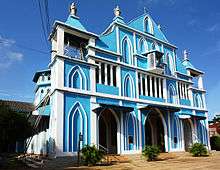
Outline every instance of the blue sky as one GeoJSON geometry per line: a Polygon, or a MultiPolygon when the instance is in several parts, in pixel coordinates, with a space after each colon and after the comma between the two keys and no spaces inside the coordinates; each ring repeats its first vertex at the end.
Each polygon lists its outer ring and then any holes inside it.
{"type": "MultiPolygon", "coordinates": [[[[76,1],[78,8],[78,15],[87,30],[100,34],[111,22],[114,16],[112,11],[116,5],[120,6],[124,20],[127,22],[137,16],[143,14],[144,5],[157,24],[160,24],[162,29],[169,41],[178,47],[178,57],[182,58],[182,51],[187,48],[190,53],[190,59],[194,66],[202,70],[206,73],[204,79],[204,85],[207,90],[207,99],[208,109],[211,116],[215,113],[220,113],[220,77],[219,79],[220,70],[220,9],[219,11],[220,1],[216,0],[209,1],[205,0],[141,0],[131,1],[125,0],[105,1],[101,0],[85,1],[76,1]]],[[[2,0],[0,3],[0,42],[4,41],[4,43],[0,43],[0,99],[4,99],[28,101],[33,101],[34,93],[34,83],[31,81],[35,71],[46,68],[50,60],[49,49],[45,41],[43,34],[38,6],[38,0],[24,0],[17,2],[13,2],[6,0],[2,0]],[[44,52],[42,53],[25,49],[22,46],[35,49],[44,52]]],[[[67,0],[48,0],[49,4],[49,12],[51,23],[55,20],[65,21],[68,15],[69,4],[73,1],[67,0]]]]}

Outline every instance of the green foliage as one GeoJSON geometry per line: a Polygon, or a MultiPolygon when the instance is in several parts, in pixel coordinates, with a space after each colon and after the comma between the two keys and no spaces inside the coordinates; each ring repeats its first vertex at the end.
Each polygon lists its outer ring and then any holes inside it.
{"type": "Polygon", "coordinates": [[[99,150],[93,145],[94,146],[86,145],[82,148],[82,158],[84,161],[86,165],[94,165],[99,162],[100,162],[104,155],[104,152],[100,150],[99,150]]]}
{"type": "Polygon", "coordinates": [[[207,152],[208,153],[206,148],[203,144],[199,143],[197,143],[193,144],[193,145],[190,149],[190,153],[192,153],[192,155],[197,157],[200,156],[207,156],[207,152]]]}
{"type": "Polygon", "coordinates": [[[211,149],[214,150],[220,151],[220,136],[212,136],[210,139],[210,141],[211,149]]]}
{"type": "Polygon", "coordinates": [[[32,130],[32,126],[30,124],[27,119],[26,114],[20,113],[18,113],[9,109],[8,107],[2,104],[0,106],[0,152],[3,152],[14,151],[15,142],[19,140],[23,140],[31,135],[32,130]]]}
{"type": "Polygon", "coordinates": [[[144,150],[142,152],[143,155],[148,158],[148,161],[151,161],[156,160],[156,159],[159,155],[160,154],[160,150],[158,146],[153,146],[155,145],[151,146],[145,146],[144,150]]]}

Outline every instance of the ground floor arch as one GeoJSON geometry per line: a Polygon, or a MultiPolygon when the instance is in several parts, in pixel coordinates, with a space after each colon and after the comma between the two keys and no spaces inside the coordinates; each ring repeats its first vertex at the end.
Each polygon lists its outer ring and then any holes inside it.
{"type": "Polygon", "coordinates": [[[120,147],[119,149],[120,143],[120,128],[118,116],[116,114],[112,109],[105,109],[99,114],[98,119],[98,143],[100,147],[103,147],[107,149],[109,153],[116,154],[120,151],[120,147]]]}
{"type": "Polygon", "coordinates": [[[193,143],[193,139],[192,132],[193,131],[192,122],[191,123],[189,119],[184,119],[183,121],[183,125],[184,141],[184,146],[186,151],[188,151],[190,147],[191,147],[193,143]]]}
{"type": "Polygon", "coordinates": [[[144,125],[145,133],[145,145],[155,145],[159,147],[162,152],[165,152],[166,150],[165,146],[166,140],[165,133],[166,135],[165,127],[163,126],[165,126],[161,116],[157,111],[151,111],[147,116],[145,120],[145,127],[144,125]]]}

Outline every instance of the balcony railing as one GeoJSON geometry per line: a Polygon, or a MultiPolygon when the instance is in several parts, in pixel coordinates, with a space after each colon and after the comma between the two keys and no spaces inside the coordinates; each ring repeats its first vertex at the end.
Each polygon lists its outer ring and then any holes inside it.
{"type": "Polygon", "coordinates": [[[66,45],[64,49],[64,55],[66,55],[72,58],[80,59],[81,60],[85,60],[85,58],[86,50],[82,48],[73,47],[73,46],[66,45]]]}

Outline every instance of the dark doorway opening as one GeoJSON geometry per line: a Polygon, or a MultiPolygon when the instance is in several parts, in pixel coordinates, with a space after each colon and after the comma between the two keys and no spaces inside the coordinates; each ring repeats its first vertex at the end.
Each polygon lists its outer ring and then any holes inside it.
{"type": "Polygon", "coordinates": [[[100,145],[108,149],[108,153],[115,154],[117,154],[117,123],[115,118],[112,112],[108,109],[105,109],[99,116],[99,145],[100,145]]]}
{"type": "Polygon", "coordinates": [[[184,136],[185,150],[185,151],[189,151],[189,149],[192,145],[192,129],[190,123],[188,119],[184,119],[183,122],[184,136]]]}
{"type": "Polygon", "coordinates": [[[165,152],[164,132],[164,129],[162,121],[158,113],[152,111],[148,116],[145,122],[145,145],[155,145],[159,147],[161,151],[161,152],[165,152]]]}

